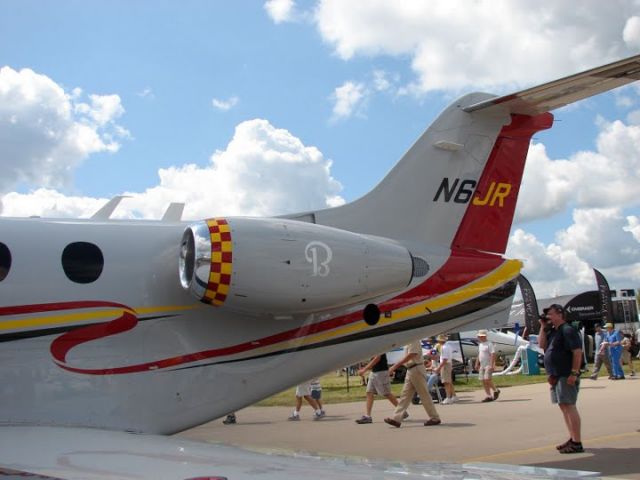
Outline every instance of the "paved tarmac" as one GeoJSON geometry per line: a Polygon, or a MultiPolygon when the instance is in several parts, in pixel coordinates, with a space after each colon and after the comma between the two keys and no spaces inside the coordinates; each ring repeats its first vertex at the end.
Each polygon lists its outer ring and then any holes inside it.
{"type": "Polygon", "coordinates": [[[480,391],[459,394],[460,402],[452,405],[436,405],[443,421],[441,426],[423,427],[426,415],[421,405],[412,405],[409,409],[410,416],[399,429],[386,425],[382,419],[392,413],[393,407],[386,399],[376,399],[373,410],[373,424],[358,425],[353,421],[363,413],[364,402],[326,405],[327,416],[319,421],[312,421],[312,411],[308,405],[303,405],[301,422],[286,421],[292,409],[285,407],[250,407],[239,411],[237,425],[224,425],[218,420],[181,433],[182,438],[235,445],[261,450],[303,452],[333,456],[362,457],[395,461],[420,462],[490,463],[535,466],[596,472],[609,477],[640,479],[640,378],[629,377],[623,381],[611,381],[602,376],[598,381],[582,380],[578,406],[582,419],[583,443],[587,452],[580,454],[559,454],[553,446],[564,441],[568,436],[559,408],[550,404],[548,386],[540,384],[503,388],[498,402],[482,403],[484,392],[480,391]]]}

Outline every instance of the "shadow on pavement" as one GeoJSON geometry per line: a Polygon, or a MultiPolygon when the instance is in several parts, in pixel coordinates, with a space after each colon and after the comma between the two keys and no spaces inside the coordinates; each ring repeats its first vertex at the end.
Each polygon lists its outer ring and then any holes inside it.
{"type": "Polygon", "coordinates": [[[528,465],[534,466],[576,470],[595,471],[599,471],[604,476],[617,476],[634,474],[634,478],[637,478],[638,466],[638,459],[640,455],[640,448],[590,448],[587,446],[585,453],[579,454],[558,454],[558,462],[533,463],[528,465]]]}

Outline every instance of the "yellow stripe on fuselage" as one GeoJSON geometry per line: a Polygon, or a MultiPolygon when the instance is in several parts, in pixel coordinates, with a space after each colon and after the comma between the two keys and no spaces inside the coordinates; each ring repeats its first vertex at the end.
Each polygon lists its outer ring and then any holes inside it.
{"type": "Polygon", "coordinates": [[[115,309],[111,308],[94,311],[89,311],[56,315],[39,316],[5,321],[0,321],[0,331],[6,330],[29,329],[36,327],[50,327],[81,323],[109,318],[114,318],[126,311],[134,312],[138,314],[151,314],[165,312],[186,310],[200,307],[199,306],[172,306],[150,307],[143,307],[136,309],[115,309]]]}
{"type": "MultiPolygon", "coordinates": [[[[502,286],[517,277],[522,267],[522,263],[517,260],[506,260],[500,266],[484,276],[457,289],[434,298],[420,302],[393,312],[391,317],[382,317],[377,325],[377,327],[398,322],[421,315],[427,312],[436,312],[459,304],[490,292],[502,286]]],[[[330,331],[310,335],[305,337],[276,344],[252,350],[252,354],[263,354],[294,346],[299,347],[305,346],[360,332],[361,331],[373,328],[361,321],[340,327],[330,331]]]]}

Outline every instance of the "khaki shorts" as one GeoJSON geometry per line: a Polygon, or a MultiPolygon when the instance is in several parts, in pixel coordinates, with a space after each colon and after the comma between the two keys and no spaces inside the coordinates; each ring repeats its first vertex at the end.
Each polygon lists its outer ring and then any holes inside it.
{"type": "Polygon", "coordinates": [[[370,372],[367,385],[366,392],[371,393],[377,394],[383,396],[388,396],[391,392],[391,387],[389,374],[388,370],[377,372],[370,372]]]}
{"type": "Polygon", "coordinates": [[[578,378],[573,386],[567,383],[567,377],[559,377],[557,382],[550,390],[552,404],[565,404],[576,405],[579,389],[580,380],[578,378]]]}
{"type": "Polygon", "coordinates": [[[480,366],[479,371],[479,379],[482,380],[490,380],[492,379],[493,369],[490,368],[490,366],[480,366]]]}
{"type": "Polygon", "coordinates": [[[448,362],[442,367],[440,375],[442,383],[453,383],[452,380],[452,366],[450,362],[448,362]]]}

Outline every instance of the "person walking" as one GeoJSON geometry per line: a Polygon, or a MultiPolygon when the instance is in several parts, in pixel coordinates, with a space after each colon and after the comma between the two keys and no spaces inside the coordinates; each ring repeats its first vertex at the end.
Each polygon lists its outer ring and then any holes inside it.
{"type": "Polygon", "coordinates": [[[477,334],[478,344],[478,354],[475,367],[478,372],[480,381],[481,380],[487,397],[481,401],[485,403],[497,400],[500,394],[500,390],[496,388],[492,378],[493,373],[495,369],[496,355],[495,347],[492,342],[488,341],[487,335],[487,330],[479,330],[477,334]]]}
{"type": "Polygon", "coordinates": [[[385,423],[400,428],[404,415],[413,398],[414,393],[417,392],[421,400],[423,407],[429,418],[428,420],[424,422],[424,426],[431,426],[438,425],[442,423],[437,411],[433,404],[430,394],[427,389],[426,370],[423,361],[422,349],[420,340],[416,340],[405,346],[404,354],[403,358],[389,369],[389,375],[393,375],[396,369],[402,366],[406,367],[405,381],[398,404],[395,410],[393,417],[388,417],[384,419],[385,423]]]}
{"type": "Polygon", "coordinates": [[[555,447],[563,454],[579,453],[584,451],[581,439],[581,419],[576,406],[580,381],[580,368],[582,360],[582,344],[580,336],[577,330],[566,322],[564,307],[554,304],[544,310],[545,317],[540,318],[539,346],[544,350],[544,363],[550,385],[551,397],[551,402],[558,405],[562,413],[570,438],[565,442],[555,447]]]}
{"type": "Polygon", "coordinates": [[[589,378],[592,380],[597,380],[602,364],[604,364],[609,375],[609,379],[613,379],[613,374],[611,366],[609,351],[609,346],[606,340],[606,332],[604,332],[601,325],[597,324],[595,327],[595,333],[594,337],[595,349],[594,366],[591,374],[589,378]]]}
{"type": "Polygon", "coordinates": [[[300,412],[302,404],[302,399],[304,398],[314,410],[313,420],[319,420],[325,416],[325,414],[311,394],[311,382],[306,382],[297,386],[295,396],[296,403],[294,411],[287,419],[291,421],[300,421],[300,412]]]}
{"type": "Polygon", "coordinates": [[[606,338],[609,345],[610,360],[613,372],[613,380],[619,380],[625,378],[621,363],[622,349],[623,351],[622,342],[622,335],[620,331],[615,329],[613,323],[607,323],[606,326],[607,331],[606,338]]]}
{"type": "MultiPolygon", "coordinates": [[[[358,424],[368,424],[372,423],[372,411],[375,395],[383,396],[388,399],[391,404],[397,407],[398,401],[392,392],[390,379],[388,362],[386,354],[381,354],[373,357],[368,364],[358,371],[359,376],[364,376],[367,371],[370,371],[367,383],[366,394],[366,414],[354,421],[358,424]]],[[[408,415],[406,413],[405,419],[408,415]]]]}
{"type": "Polygon", "coordinates": [[[636,375],[635,370],[633,362],[633,356],[631,351],[633,343],[630,333],[624,333],[621,343],[622,349],[621,361],[621,365],[628,364],[630,371],[630,376],[632,377],[636,375]]]}
{"type": "Polygon", "coordinates": [[[441,380],[444,385],[446,394],[446,398],[442,401],[442,405],[452,404],[458,401],[453,383],[453,351],[451,347],[447,342],[447,336],[442,334],[437,337],[438,344],[440,345],[440,357],[439,364],[435,371],[435,373],[439,375],[441,380]]]}

